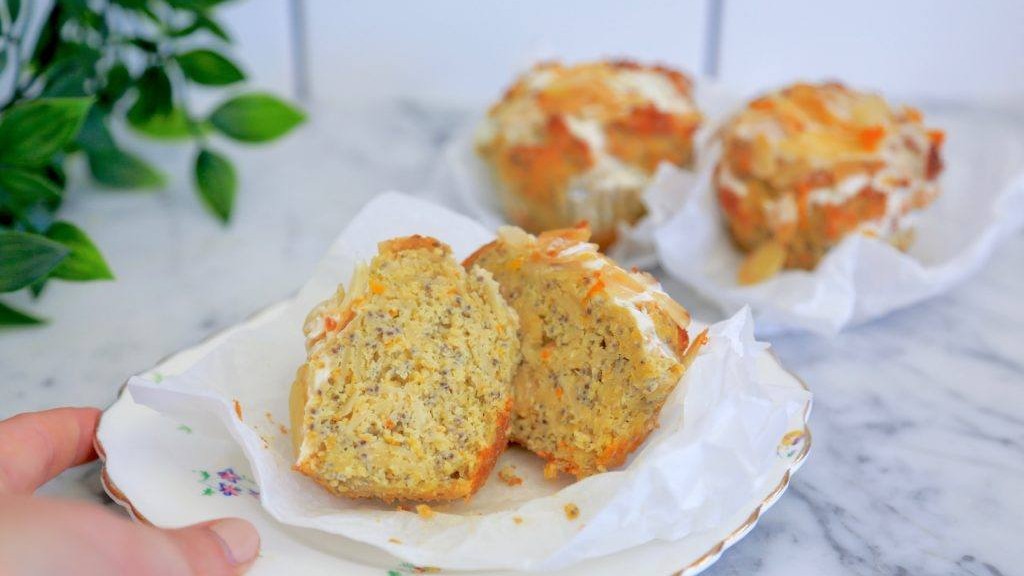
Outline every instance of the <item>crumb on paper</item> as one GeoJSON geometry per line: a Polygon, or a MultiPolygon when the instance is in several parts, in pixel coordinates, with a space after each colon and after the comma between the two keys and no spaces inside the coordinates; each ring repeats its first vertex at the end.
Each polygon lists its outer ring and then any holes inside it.
{"type": "Polygon", "coordinates": [[[578,506],[573,503],[567,503],[564,507],[564,511],[566,516],[570,521],[575,520],[579,517],[580,512],[578,506]]]}
{"type": "Polygon", "coordinates": [[[516,474],[516,466],[507,463],[498,473],[498,478],[500,479],[509,486],[517,486],[523,483],[523,479],[516,474]]]}
{"type": "Polygon", "coordinates": [[[425,504],[418,504],[415,508],[416,512],[421,518],[426,519],[431,519],[435,514],[432,508],[425,504]]]}
{"type": "Polygon", "coordinates": [[[550,461],[545,464],[543,474],[545,479],[556,479],[558,475],[557,463],[550,461]]]}
{"type": "Polygon", "coordinates": [[[513,516],[513,522],[518,525],[523,523],[523,519],[522,517],[517,515],[518,516],[513,516]]]}
{"type": "Polygon", "coordinates": [[[279,430],[282,435],[287,435],[289,434],[289,430],[285,425],[281,424],[279,427],[279,430]]]}
{"type": "Polygon", "coordinates": [[[243,420],[243,415],[241,403],[237,399],[233,399],[233,405],[235,413],[240,422],[243,420]]]}
{"type": "Polygon", "coordinates": [[[402,544],[402,541],[399,539],[394,537],[390,537],[388,540],[388,542],[396,544],[402,544]]]}

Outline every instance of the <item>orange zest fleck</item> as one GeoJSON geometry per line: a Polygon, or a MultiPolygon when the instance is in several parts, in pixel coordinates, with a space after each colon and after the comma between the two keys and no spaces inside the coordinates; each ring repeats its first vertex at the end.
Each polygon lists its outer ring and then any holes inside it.
{"type": "Polygon", "coordinates": [[[591,286],[585,295],[583,299],[584,303],[588,301],[596,294],[600,292],[604,289],[605,285],[599,274],[594,282],[591,286]]]}
{"type": "Polygon", "coordinates": [[[686,328],[677,325],[677,328],[679,340],[679,344],[678,349],[681,354],[685,353],[685,352],[689,346],[689,334],[686,328]]]}
{"type": "Polygon", "coordinates": [[[338,322],[331,316],[326,316],[324,319],[324,325],[325,331],[331,332],[336,330],[338,327],[338,322]]]}
{"type": "Polygon", "coordinates": [[[763,97],[764,98],[759,98],[751,102],[749,106],[752,109],[762,111],[768,111],[773,110],[775,106],[771,99],[763,97]]]}
{"type": "Polygon", "coordinates": [[[382,294],[384,291],[384,286],[376,280],[370,280],[369,285],[371,292],[376,295],[382,294]]]}
{"type": "Polygon", "coordinates": [[[542,360],[543,361],[547,361],[550,357],[552,353],[553,344],[549,344],[541,349],[539,354],[542,360]]]}
{"type": "Polygon", "coordinates": [[[240,403],[237,399],[233,399],[233,403],[234,411],[238,419],[241,421],[243,420],[243,416],[242,407],[240,403]]]}
{"type": "Polygon", "coordinates": [[[945,140],[946,135],[943,130],[931,130],[927,132],[930,142],[938,146],[943,144],[945,140]]]}
{"type": "Polygon", "coordinates": [[[390,430],[394,429],[395,425],[395,423],[389,418],[387,418],[384,423],[384,427],[389,430],[390,430]]]}
{"type": "Polygon", "coordinates": [[[555,390],[555,394],[557,398],[561,399],[564,395],[564,391],[561,387],[557,387],[555,390]]]}
{"type": "Polygon", "coordinates": [[[882,126],[873,126],[861,130],[858,136],[861,147],[866,151],[874,151],[878,149],[878,147],[886,134],[886,129],[882,126]]]}

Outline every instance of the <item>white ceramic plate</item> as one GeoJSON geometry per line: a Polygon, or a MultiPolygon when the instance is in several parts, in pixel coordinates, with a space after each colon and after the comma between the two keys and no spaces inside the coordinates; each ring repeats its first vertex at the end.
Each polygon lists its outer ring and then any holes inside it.
{"type": "MultiPolygon", "coordinates": [[[[102,479],[107,493],[137,520],[163,527],[176,527],[224,516],[243,517],[255,523],[262,537],[262,554],[250,574],[361,575],[390,576],[434,572],[438,569],[410,565],[370,546],[325,533],[281,524],[264,511],[259,502],[259,493],[243,453],[227,432],[207,434],[196,431],[218,429],[209,422],[177,422],[133,401],[126,392],[104,413],[95,442],[104,464],[102,479]]],[[[709,531],[698,533],[677,541],[656,541],[613,555],[585,561],[555,573],[562,575],[637,574],[698,574],[716,561],[724,550],[746,535],[765,511],[783,494],[793,473],[800,467],[810,450],[811,438],[807,422],[811,407],[810,399],[802,414],[795,415],[789,425],[789,431],[777,449],[778,459],[767,473],[775,480],[770,490],[740,508],[741,512],[709,531]]],[[[232,332],[237,326],[197,346],[174,355],[148,371],[149,376],[158,378],[183,372],[232,332]]],[[[757,362],[763,378],[779,385],[807,389],[803,382],[784,369],[769,351],[757,362]]],[[[251,318],[248,324],[273,311],[279,304],[251,318]]]]}

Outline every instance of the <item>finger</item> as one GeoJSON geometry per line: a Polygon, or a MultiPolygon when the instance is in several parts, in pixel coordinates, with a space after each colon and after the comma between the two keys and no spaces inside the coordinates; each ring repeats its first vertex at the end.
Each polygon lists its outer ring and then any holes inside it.
{"type": "Polygon", "coordinates": [[[176,530],[163,530],[132,523],[98,507],[75,502],[63,502],[22,497],[10,497],[5,500],[0,498],[0,545],[0,574],[73,574],[85,576],[100,575],[232,576],[243,574],[258,557],[259,537],[252,525],[241,519],[231,518],[216,520],[176,530]]]}
{"type": "Polygon", "coordinates": [[[21,414],[0,422],[0,493],[28,494],[66,469],[96,459],[93,441],[100,411],[94,408],[59,408],[40,412],[21,414]]]}

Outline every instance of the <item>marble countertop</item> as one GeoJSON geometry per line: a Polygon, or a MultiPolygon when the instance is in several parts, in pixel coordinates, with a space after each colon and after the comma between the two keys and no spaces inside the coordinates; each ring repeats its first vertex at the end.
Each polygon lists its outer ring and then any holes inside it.
{"type": "MultiPolygon", "coordinates": [[[[813,453],[789,490],[754,530],[706,573],[711,575],[878,574],[999,576],[1024,573],[1024,549],[1016,542],[1024,530],[1024,298],[1024,235],[1018,235],[999,249],[981,273],[945,295],[830,339],[794,334],[769,339],[786,365],[809,383],[815,394],[813,453]]],[[[143,151],[167,170],[172,184],[162,192],[134,194],[94,190],[81,185],[71,190],[64,214],[84,228],[102,248],[117,276],[116,283],[51,284],[37,303],[20,295],[4,299],[52,319],[44,328],[0,331],[0,417],[61,405],[108,406],[127,377],[289,295],[302,283],[334,237],[363,202],[385,188],[417,192],[430,182],[444,143],[467,114],[463,111],[407,98],[311,108],[312,121],[294,136],[274,146],[230,150],[240,166],[241,183],[233,224],[225,229],[205,214],[190,187],[191,150],[146,143],[143,151]]],[[[99,486],[96,464],[70,471],[43,488],[43,493],[109,502],[99,486]]],[[[721,316],[689,290],[669,280],[665,286],[701,319],[714,321],[721,316]]]]}

